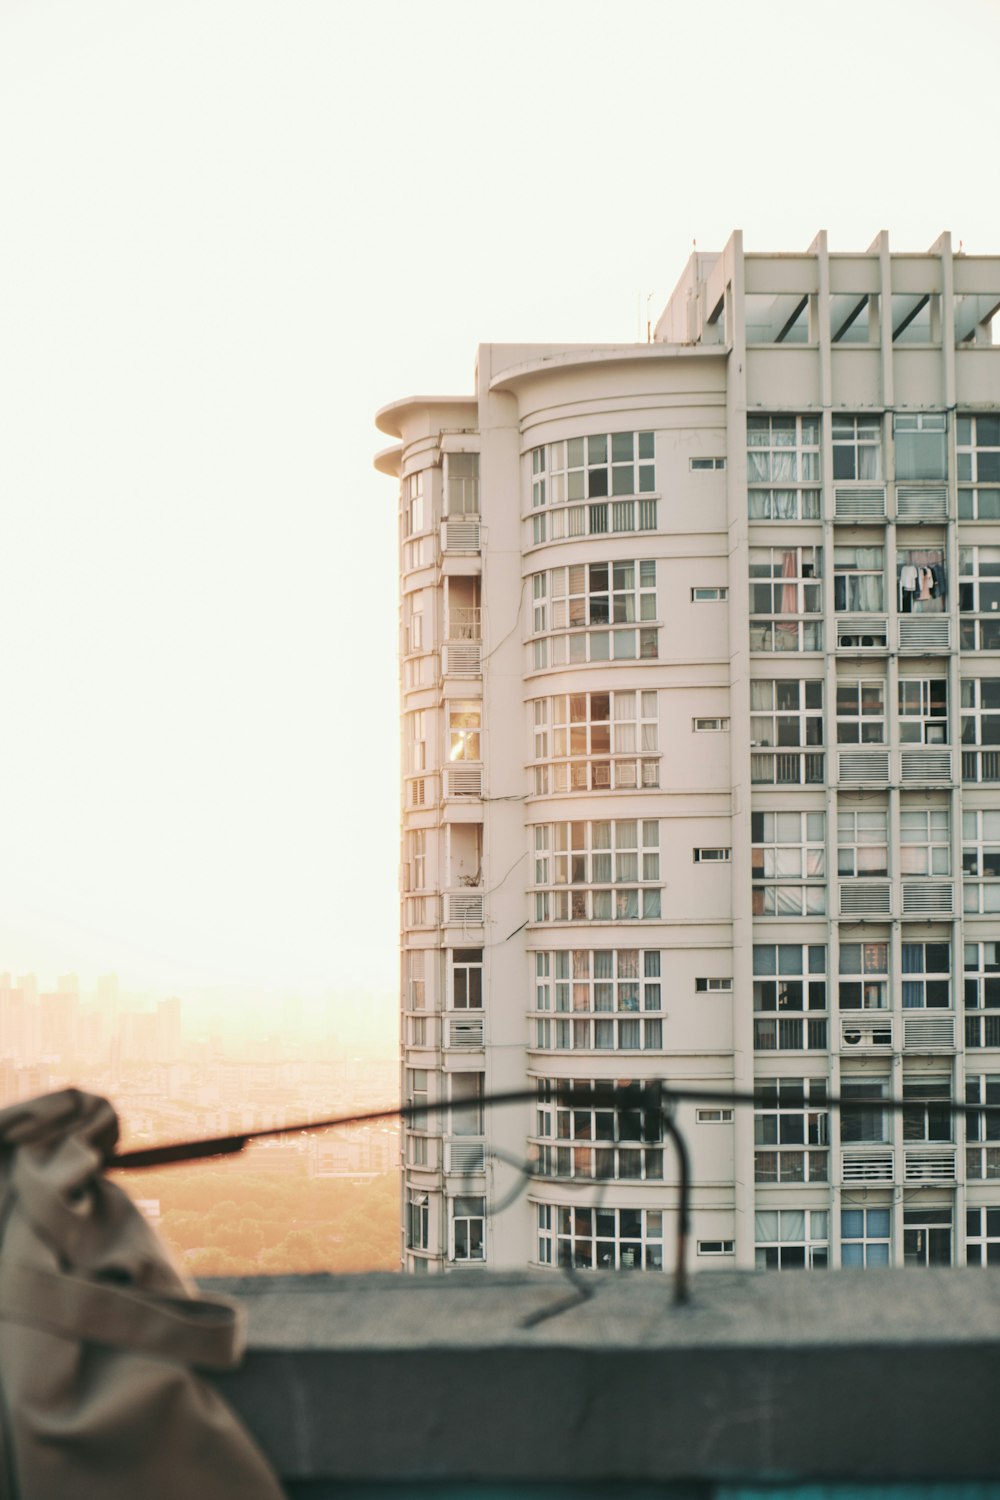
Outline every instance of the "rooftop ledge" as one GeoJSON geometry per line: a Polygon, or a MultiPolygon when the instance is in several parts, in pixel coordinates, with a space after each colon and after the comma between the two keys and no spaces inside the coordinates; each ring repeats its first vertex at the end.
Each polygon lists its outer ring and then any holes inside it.
{"type": "Polygon", "coordinates": [[[638,361],[661,361],[667,359],[725,359],[730,354],[730,346],[722,344],[684,344],[653,342],[646,344],[601,345],[574,345],[559,347],[534,359],[497,371],[490,382],[490,391],[503,391],[525,379],[559,370],[566,370],[581,366],[600,364],[631,363],[638,361]]]}
{"type": "Polygon", "coordinates": [[[464,1481],[463,1498],[490,1484],[513,1496],[558,1482],[598,1484],[599,1494],[633,1493],[636,1482],[655,1484],[656,1494],[678,1496],[694,1482],[705,1497],[716,1484],[819,1481],[876,1482],[993,1479],[1000,1471],[996,1392],[1000,1391],[1000,1268],[784,1273],[707,1272],[695,1278],[689,1304],[673,1306],[671,1278],[648,1274],[467,1273],[424,1279],[387,1275],[242,1278],[206,1281],[206,1288],[236,1296],[249,1310],[249,1348],[241,1370],[212,1378],[247,1423],[293,1496],[344,1496],[343,1483],[387,1485],[384,1494],[444,1496],[451,1481],[464,1481]]]}

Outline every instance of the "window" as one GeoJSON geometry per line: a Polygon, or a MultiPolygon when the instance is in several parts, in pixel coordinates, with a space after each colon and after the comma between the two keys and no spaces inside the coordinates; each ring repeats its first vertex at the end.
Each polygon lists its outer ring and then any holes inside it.
{"type": "Polygon", "coordinates": [[[551,632],[549,639],[534,642],[534,667],[589,661],[653,659],[658,656],[658,629],[632,623],[656,620],[656,564],[651,560],[580,564],[557,568],[533,576],[533,633],[551,632]]]}
{"type": "Polygon", "coordinates": [[[753,974],[754,1046],[756,1051],[825,1050],[827,1046],[827,1026],[826,949],[824,945],[778,944],[753,944],[753,974]]]}
{"type": "Polygon", "coordinates": [[[478,702],[450,703],[448,713],[449,735],[449,762],[481,761],[480,731],[481,725],[481,708],[478,702]]]}
{"type": "Polygon", "coordinates": [[[545,1023],[546,1047],[554,1045],[556,1050],[637,1051],[662,1050],[662,1027],[661,956],[659,950],[617,949],[577,949],[535,954],[536,976],[535,1001],[536,1014],[555,1012],[555,1021],[545,1023]]]}
{"type": "Polygon", "coordinates": [[[753,891],[752,908],[754,916],[778,916],[785,917],[823,915],[826,910],[825,867],[825,813],[792,813],[756,812],[751,814],[753,891]]]}
{"type": "Polygon", "coordinates": [[[968,1180],[1000,1180],[1000,1075],[966,1075],[966,1104],[989,1106],[966,1116],[966,1166],[968,1180]]]}
{"type": "Polygon", "coordinates": [[[777,1078],[757,1081],[755,1088],[755,1182],[760,1183],[826,1182],[828,1178],[827,1084],[823,1078],[777,1078]],[[760,1149],[778,1147],[783,1149],[760,1149]]]}
{"type": "Polygon", "coordinates": [[[977,1207],[966,1210],[966,1256],[968,1266],[1000,1265],[1000,1208],[977,1207]]]}
{"type": "Polygon", "coordinates": [[[695,587],[691,589],[691,601],[696,603],[705,602],[723,602],[728,600],[728,587],[705,587],[695,587]]]}
{"type": "Polygon", "coordinates": [[[658,820],[633,820],[563,822],[535,827],[535,886],[554,886],[554,890],[536,893],[535,921],[616,921],[659,918],[661,911],[659,836],[658,820]]]}
{"type": "Polygon", "coordinates": [[[855,416],[834,414],[832,420],[833,462],[833,476],[835,480],[881,481],[882,476],[881,453],[881,419],[874,416],[855,416]]]}
{"type": "Polygon", "coordinates": [[[960,520],[1000,520],[1000,415],[983,413],[976,415],[959,415],[957,421],[957,447],[958,511],[960,520]]]}
{"type": "Polygon", "coordinates": [[[404,955],[405,963],[405,976],[407,983],[406,1001],[410,1009],[423,1009],[426,1004],[425,969],[425,951],[421,950],[406,950],[404,955]]]}
{"type": "Polygon", "coordinates": [[[965,1043],[967,1048],[1000,1047],[1000,943],[990,942],[969,942],[964,945],[964,973],[965,1043]]]}
{"type": "Polygon", "coordinates": [[[408,831],[407,840],[409,847],[409,889],[419,891],[426,889],[427,877],[426,873],[427,859],[427,830],[417,829],[408,831]]]}
{"type": "Polygon", "coordinates": [[[888,841],[887,810],[878,808],[869,810],[850,809],[837,812],[838,848],[838,875],[842,878],[888,876],[888,841]]]}
{"type": "Polygon", "coordinates": [[[704,717],[692,719],[692,726],[693,732],[724,732],[730,730],[730,721],[728,717],[723,718],[717,717],[704,717]]]}
{"type": "Polygon", "coordinates": [[[427,739],[428,735],[428,715],[425,709],[404,715],[404,736],[406,748],[406,769],[413,774],[427,769],[428,761],[427,739]]]}
{"type": "Polygon", "coordinates": [[[697,1240],[697,1255],[712,1256],[735,1254],[735,1240],[697,1240]]]}
{"type": "Polygon", "coordinates": [[[543,1264],[556,1264],[583,1269],[636,1269],[661,1270],[663,1266],[663,1214],[661,1210],[618,1208],[585,1208],[555,1205],[537,1205],[539,1261],[543,1264]]]}
{"type": "Polygon", "coordinates": [[[822,625],[820,621],[797,617],[819,615],[822,609],[821,547],[775,548],[749,548],[750,602],[750,650],[767,652],[810,651],[822,649],[822,625]]]}
{"type": "Polygon", "coordinates": [[[843,744],[885,744],[885,708],[886,686],[884,681],[876,679],[838,681],[836,691],[837,742],[843,744]]]}
{"type": "Polygon", "coordinates": [[[902,942],[902,1003],[904,1008],[950,1008],[950,944],[946,942],[902,942]]]}
{"type": "Polygon", "coordinates": [[[947,480],[946,414],[942,413],[896,413],[893,417],[893,433],[895,453],[895,481],[947,480]]]}
{"type": "Polygon", "coordinates": [[[449,1123],[450,1135],[481,1137],[484,1132],[484,1115],[483,1110],[484,1076],[482,1072],[463,1071],[446,1074],[449,1083],[451,1104],[449,1123]]]}
{"type": "Polygon", "coordinates": [[[908,1266],[950,1265],[952,1261],[952,1212],[950,1207],[942,1208],[926,1208],[904,1209],[904,1263],[908,1266]]]}
{"type": "Polygon", "coordinates": [[[945,808],[903,809],[900,814],[900,870],[903,876],[929,876],[950,874],[951,864],[949,810],[945,808]]]}
{"type": "Polygon", "coordinates": [[[713,1124],[732,1123],[734,1118],[734,1112],[732,1108],[701,1108],[696,1110],[696,1121],[700,1124],[709,1123],[713,1124]]]}
{"type": "Polygon", "coordinates": [[[959,608],[963,617],[960,622],[962,649],[1000,650],[1000,546],[973,546],[960,548],[959,608]],[[965,618],[974,615],[981,618],[965,618]]]}
{"type": "Polygon", "coordinates": [[[478,453],[461,453],[455,452],[444,455],[446,515],[450,517],[469,515],[479,516],[479,471],[480,457],[478,453]]]}
{"type": "Polygon", "coordinates": [[[426,1136],[415,1136],[411,1134],[407,1137],[409,1149],[409,1164],[417,1167],[426,1167],[428,1163],[428,1142],[426,1136]]]}
{"type": "Polygon", "coordinates": [[[756,1268],[783,1270],[807,1268],[811,1269],[824,1268],[828,1265],[828,1215],[826,1211],[771,1210],[755,1212],[756,1268]]]}
{"type": "Polygon", "coordinates": [[[426,515],[424,503],[423,471],[409,475],[404,479],[402,488],[404,512],[404,531],[406,536],[411,537],[422,533],[426,528],[426,515]]]}
{"type": "Polygon", "coordinates": [[[915,1074],[903,1076],[903,1138],[905,1143],[932,1142],[950,1142],[952,1138],[952,1119],[950,1106],[951,1080],[949,1075],[915,1074]]]}
{"type": "Polygon", "coordinates": [[[1000,914],[1000,811],[978,810],[962,812],[963,838],[963,883],[964,912],[974,914],[1000,914]]]}
{"type": "Polygon", "coordinates": [[[891,1223],[891,1211],[887,1208],[854,1208],[841,1210],[841,1268],[881,1267],[890,1265],[891,1223]]]}
{"type": "Polygon", "coordinates": [[[962,775],[965,782],[989,782],[1000,781],[1000,678],[963,679],[961,683],[961,701],[962,775]],[[972,750],[972,746],[992,747],[972,750]]]}
{"type": "Polygon", "coordinates": [[[451,1202],[452,1260],[457,1261],[485,1261],[485,1197],[472,1195],[455,1197],[451,1202]]]}
{"type": "Polygon", "coordinates": [[[820,425],[818,417],[772,416],[754,416],[747,418],[747,457],[748,511],[750,520],[814,520],[820,517],[820,425]]]}
{"type": "Polygon", "coordinates": [[[882,1144],[891,1141],[891,1130],[888,1110],[871,1101],[890,1098],[889,1077],[874,1077],[866,1075],[855,1078],[842,1078],[840,1090],[842,1102],[840,1115],[841,1141],[845,1144],[882,1144]]]}
{"type": "Polygon", "coordinates": [[[535,793],[647,788],[659,786],[657,692],[626,691],[565,694],[533,702],[535,793]]]}
{"type": "Polygon", "coordinates": [[[692,457],[689,461],[689,466],[692,471],[721,470],[726,469],[726,459],[722,457],[692,457]]]}
{"type": "Polygon", "coordinates": [[[432,1127],[427,1108],[429,1100],[428,1087],[428,1071],[424,1069],[407,1068],[406,1072],[407,1086],[407,1105],[419,1111],[408,1123],[408,1129],[416,1131],[427,1131],[432,1127]]]}
{"type": "Polygon", "coordinates": [[[948,591],[944,549],[940,547],[925,548],[902,548],[897,551],[898,606],[901,614],[940,614],[945,612],[948,591]]]}
{"type": "Polygon", "coordinates": [[[643,1086],[637,1082],[618,1086],[625,1097],[617,1108],[593,1108],[589,1098],[590,1091],[608,1085],[613,1080],[539,1080],[535,1141],[536,1170],[540,1176],[606,1180],[663,1180],[662,1120],[659,1113],[637,1107],[643,1086]],[[556,1090],[569,1090],[569,1097],[557,1097],[556,1090]]]}
{"type": "Polygon", "coordinates": [[[700,847],[692,850],[693,859],[694,863],[710,863],[731,862],[731,848],[725,847],[718,847],[710,848],[700,847]]]}
{"type": "Polygon", "coordinates": [[[898,684],[899,726],[899,739],[902,744],[946,744],[948,739],[947,700],[947,680],[943,677],[929,679],[901,678],[898,684]]]}
{"type": "Polygon", "coordinates": [[[732,993],[733,987],[732,977],[716,978],[707,977],[695,979],[695,993],[732,993]]]}
{"type": "Polygon", "coordinates": [[[834,550],[834,607],[837,612],[868,613],[884,610],[884,549],[879,546],[836,546],[834,550]]]}
{"type": "Polygon", "coordinates": [[[840,947],[840,977],[838,987],[838,1002],[840,1010],[885,1010],[889,1008],[888,984],[888,944],[884,942],[841,942],[840,947]]]}
{"type": "Polygon", "coordinates": [[[405,605],[407,624],[404,648],[407,655],[423,651],[424,637],[424,615],[423,608],[424,604],[423,591],[419,590],[405,597],[405,605]]]}
{"type": "MultiPolygon", "coordinates": [[[[548,535],[553,541],[568,537],[656,529],[657,517],[653,432],[603,434],[567,440],[532,450],[532,508],[550,507],[548,535]]],[[[544,540],[544,534],[537,534],[535,540],[544,540]]]]}
{"type": "Polygon", "coordinates": [[[483,950],[479,948],[465,948],[451,950],[452,968],[452,1005],[455,1009],[482,1008],[483,1002],[483,950]]]}
{"type": "MultiPolygon", "coordinates": [[[[429,1198],[427,1193],[413,1192],[408,1193],[407,1208],[407,1248],[412,1249],[427,1250],[429,1246],[429,1198]]],[[[426,1140],[421,1142],[426,1149],[426,1140]]]]}

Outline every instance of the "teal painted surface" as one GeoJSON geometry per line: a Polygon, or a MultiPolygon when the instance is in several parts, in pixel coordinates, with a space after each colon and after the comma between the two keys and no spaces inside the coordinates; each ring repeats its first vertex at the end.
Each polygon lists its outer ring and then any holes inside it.
{"type": "Polygon", "coordinates": [[[703,1484],[638,1485],[630,1483],[491,1485],[476,1482],[341,1484],[332,1487],[324,1482],[314,1485],[294,1485],[288,1488],[289,1500],[1000,1500],[1000,1482],[968,1483],[891,1484],[877,1485],[861,1483],[773,1486],[743,1486],[703,1484]]]}

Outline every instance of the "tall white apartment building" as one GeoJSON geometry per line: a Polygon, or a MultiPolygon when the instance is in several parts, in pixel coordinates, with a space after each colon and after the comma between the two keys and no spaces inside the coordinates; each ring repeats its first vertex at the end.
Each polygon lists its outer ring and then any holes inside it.
{"type": "Polygon", "coordinates": [[[399,481],[403,753],[402,1032],[405,1099],[437,1106],[404,1134],[404,1263],[411,1271],[552,1266],[660,1268],[672,1264],[679,1176],[669,1144],[636,1113],[570,1107],[552,1085],[661,1078],[676,1086],[762,1091],[757,1108],[678,1107],[693,1162],[693,1265],[777,1268],[1000,1261],[1000,346],[1000,258],[955,254],[946,234],[924,254],[891,254],[885,233],[864,253],[830,253],[822,233],[804,254],[745,254],[737,232],[720,254],[694,254],[647,345],[481,346],[473,396],[411,398],[382,409],[377,425],[396,442],[376,462],[399,481]],[[828,1109],[830,1095],[902,1100],[902,1110],[828,1109]],[[532,1105],[484,1110],[484,1095],[530,1086],[532,1105]],[[984,1108],[955,1120],[943,1103],[954,1095],[984,1108]]]}

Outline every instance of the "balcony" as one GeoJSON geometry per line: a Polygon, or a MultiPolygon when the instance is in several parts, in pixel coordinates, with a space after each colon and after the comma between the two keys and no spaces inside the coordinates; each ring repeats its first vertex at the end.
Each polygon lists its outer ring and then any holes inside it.
{"type": "Polygon", "coordinates": [[[444,895],[444,921],[446,925],[469,925],[482,926],[484,918],[484,897],[482,891],[464,890],[457,892],[449,892],[444,895]]]}
{"type": "Polygon", "coordinates": [[[996,1268],[791,1274],[717,1271],[695,1277],[690,1303],[672,1307],[669,1277],[651,1272],[581,1273],[578,1286],[551,1272],[492,1272],[483,1267],[473,1280],[456,1274],[415,1279],[390,1275],[233,1278],[206,1283],[205,1291],[238,1297],[248,1316],[248,1350],[240,1369],[203,1377],[228,1400],[271,1462],[290,1500],[370,1492],[391,1500],[413,1497],[568,1494],[613,1500],[648,1494],[714,1500],[784,1484],[793,1500],[807,1484],[844,1487],[845,1474],[859,1497],[893,1480],[943,1494],[948,1482],[983,1480],[983,1494],[996,1476],[995,1403],[1000,1374],[1000,1347],[989,1336],[989,1310],[1000,1286],[996,1268]]]}
{"type": "Polygon", "coordinates": [[[839,913],[840,917],[885,918],[891,915],[891,882],[887,880],[863,879],[841,879],[839,886],[839,913]]]}
{"type": "Polygon", "coordinates": [[[894,1181],[894,1153],[892,1147],[884,1145],[853,1145],[843,1147],[841,1161],[841,1181],[847,1183],[890,1182],[894,1181]]]}
{"type": "Polygon", "coordinates": [[[834,520],[853,523],[884,522],[886,517],[886,488],[885,484],[851,483],[840,483],[834,486],[834,520]]]}
{"type": "Polygon", "coordinates": [[[956,1178],[956,1151],[954,1146],[915,1146],[905,1148],[905,1182],[954,1182],[956,1178]]]}
{"type": "Polygon", "coordinates": [[[953,773],[953,759],[951,748],[923,747],[905,748],[900,751],[900,783],[905,786],[918,785],[922,786],[951,785],[953,773]]]}
{"type": "Polygon", "coordinates": [[[949,1011],[929,1011],[904,1014],[903,1020],[904,1036],[904,1052],[955,1050],[955,1016],[949,1011]]]}
{"type": "Polygon", "coordinates": [[[841,1051],[847,1053],[876,1051],[881,1052],[892,1050],[892,1017],[887,1013],[859,1011],[841,1015],[840,1028],[841,1051]]]}
{"type": "Polygon", "coordinates": [[[842,786],[886,786],[889,781],[889,751],[882,749],[839,751],[837,758],[837,768],[838,783],[842,786]]]}
{"type": "Polygon", "coordinates": [[[753,748],[751,752],[751,782],[757,785],[823,785],[825,772],[825,754],[821,751],[762,749],[753,748]]]}
{"type": "Polygon", "coordinates": [[[446,1017],[446,1045],[450,1048],[482,1048],[484,1044],[484,1017],[482,1011],[472,1011],[464,1010],[457,1013],[449,1013],[446,1017]]]}
{"type": "Polygon", "coordinates": [[[953,880],[939,880],[922,877],[918,879],[904,880],[902,884],[902,916],[907,917],[951,917],[955,912],[955,886],[953,880]]]}
{"type": "Polygon", "coordinates": [[[896,485],[896,517],[899,522],[947,521],[948,517],[948,494],[946,485],[934,486],[896,485]]]}
{"type": "Polygon", "coordinates": [[[951,649],[951,620],[949,616],[941,614],[901,616],[898,621],[898,632],[899,652],[909,654],[948,654],[951,649]]]}

